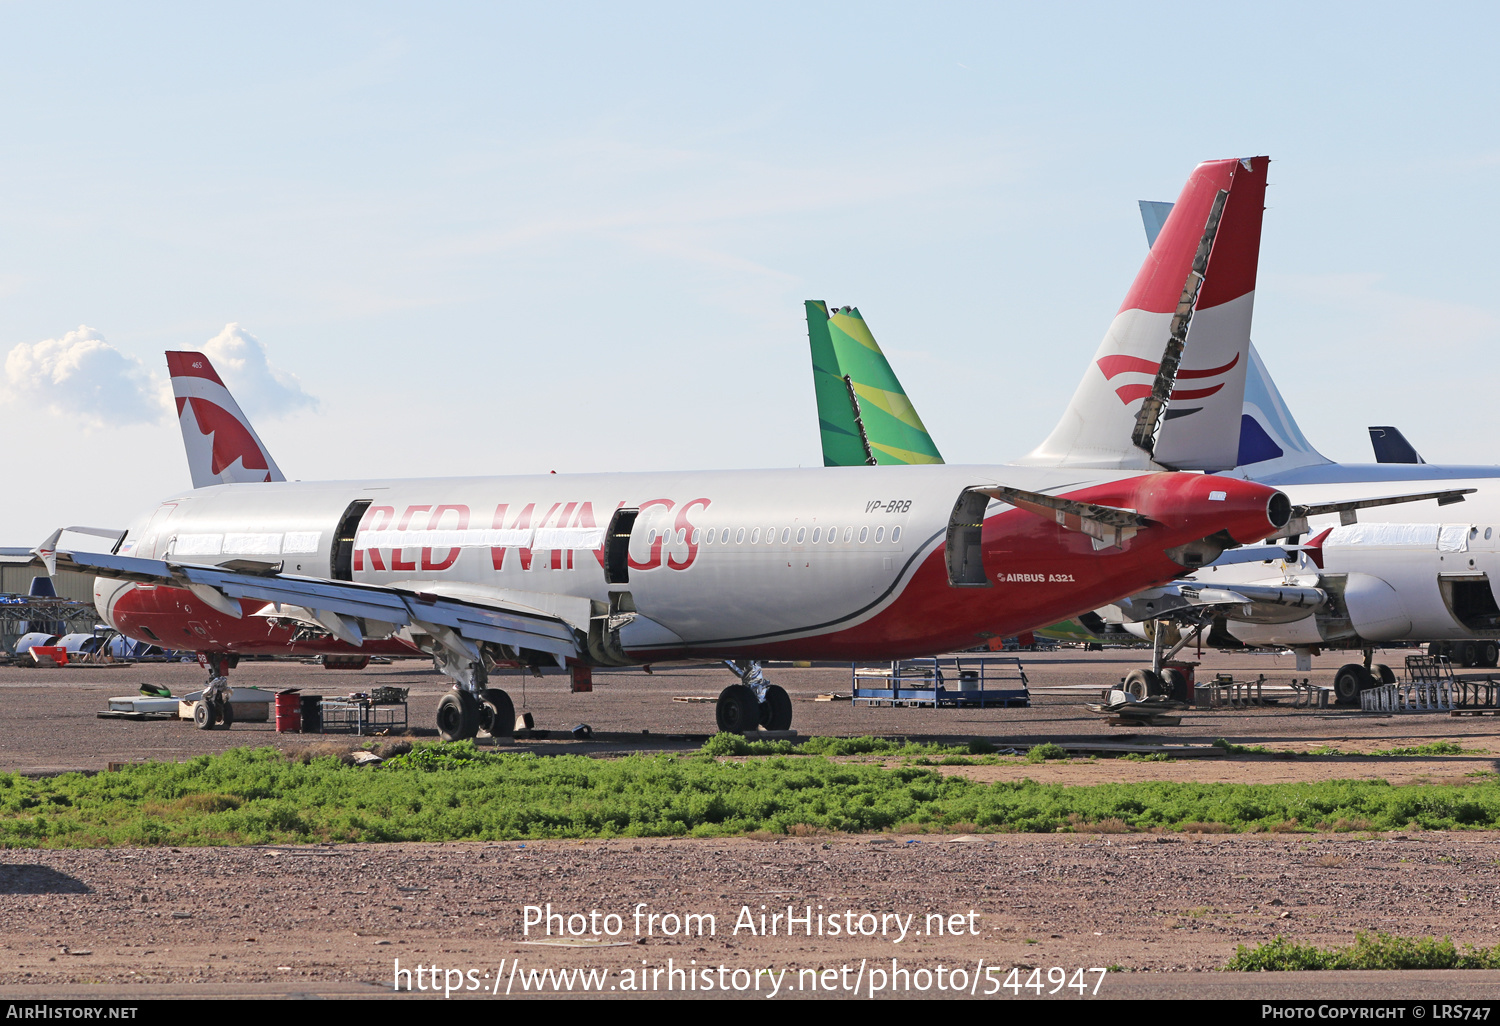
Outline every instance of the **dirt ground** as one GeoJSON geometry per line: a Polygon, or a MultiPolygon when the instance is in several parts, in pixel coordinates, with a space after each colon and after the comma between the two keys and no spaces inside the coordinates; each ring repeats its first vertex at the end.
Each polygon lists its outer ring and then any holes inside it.
{"type": "MultiPolygon", "coordinates": [[[[323,993],[370,996],[433,981],[480,994],[569,991],[553,976],[530,985],[527,974],[546,969],[608,969],[599,986],[676,992],[692,978],[702,995],[729,991],[828,996],[869,993],[879,968],[896,993],[938,997],[936,967],[944,965],[950,997],[961,967],[976,997],[1009,979],[1049,991],[1065,969],[1061,997],[1113,966],[1098,996],[1202,996],[1203,971],[1222,966],[1238,946],[1283,936],[1317,944],[1349,943],[1358,931],[1440,936],[1485,947],[1500,943],[1500,840],[1491,832],[1210,836],[1133,834],[911,836],[251,848],[0,852],[0,996],[323,993]],[[786,907],[824,917],[822,936],[785,926],[786,907]],[[712,935],[683,937],[680,916],[714,916],[712,935]],[[783,916],[773,937],[760,931],[761,905],[783,916]]],[[[1366,754],[1313,756],[1240,755],[1144,762],[1105,757],[949,769],[985,779],[1031,779],[1081,784],[1123,780],[1269,781],[1378,777],[1396,783],[1479,780],[1497,770],[1496,719],[1288,709],[1189,710],[1178,727],[1122,731],[1084,708],[1146,654],[1142,652],[1022,654],[1035,696],[1031,709],[888,709],[815,701],[819,693],[849,692],[847,668],[776,669],[768,675],[792,694],[799,733],[960,741],[981,736],[1004,748],[1038,743],[1203,746],[1220,737],[1281,752],[1327,747],[1356,754],[1447,739],[1464,747],[1464,755],[1393,759],[1366,754]]],[[[97,720],[108,696],[130,694],[148,680],[184,693],[202,680],[196,665],[50,670],[0,668],[0,770],[45,773],[147,759],[175,759],[244,744],[292,749],[330,739],[277,733],[266,723],[202,733],[187,723],[97,720]]],[[[499,682],[551,737],[512,742],[537,751],[687,750],[712,731],[713,703],[672,700],[714,696],[732,678],[721,668],[675,668],[599,674],[593,694],[570,694],[560,677],[499,682]],[[575,742],[565,731],[585,722],[594,739],[575,742]]],[[[425,733],[446,682],[420,663],[338,672],[294,664],[242,663],[235,683],[342,693],[388,683],[411,688],[411,723],[425,733]]],[[[1202,670],[1282,681],[1295,676],[1287,659],[1206,652],[1202,670]]],[[[1500,973],[1468,973],[1430,983],[1402,973],[1390,993],[1456,994],[1500,985],[1500,973]]]]}

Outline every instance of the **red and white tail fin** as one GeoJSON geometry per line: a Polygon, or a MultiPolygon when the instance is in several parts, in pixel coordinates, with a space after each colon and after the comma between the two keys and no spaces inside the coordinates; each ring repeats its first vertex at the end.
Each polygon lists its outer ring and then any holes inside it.
{"type": "Polygon", "coordinates": [[[167,352],[166,356],[194,489],[222,483],[285,481],[284,477],[251,425],[205,355],[195,352],[167,352]]]}
{"type": "Polygon", "coordinates": [[[1268,161],[1266,157],[1200,163],[1189,178],[1059,424],[1045,442],[1021,461],[1032,464],[1144,469],[1159,465],[1183,469],[1223,470],[1236,465],[1268,161]]]}

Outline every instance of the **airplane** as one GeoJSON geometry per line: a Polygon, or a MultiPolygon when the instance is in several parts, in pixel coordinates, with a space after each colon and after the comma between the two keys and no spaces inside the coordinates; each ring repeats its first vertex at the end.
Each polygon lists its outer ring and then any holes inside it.
{"type": "Polygon", "coordinates": [[[399,636],[429,655],[456,684],[438,705],[438,730],[446,740],[512,732],[513,704],[488,676],[499,666],[557,664],[585,681],[592,667],[723,658],[740,680],[720,694],[715,716],[721,730],[790,727],[791,700],[760,671],[763,659],[908,658],[961,648],[1073,615],[1172,578],[1229,547],[1258,541],[1321,508],[1294,509],[1277,490],[1249,481],[1171,471],[1156,461],[1158,438],[1177,380],[1177,365],[1216,236],[1231,240],[1262,203],[1263,170],[1229,159],[1196,168],[1100,346],[1096,365],[1159,368],[1127,398],[1110,387],[1100,403],[1087,376],[1046,448],[1017,463],[988,466],[921,465],[856,468],[309,482],[284,481],[241,415],[233,427],[209,424],[199,403],[223,384],[201,353],[168,356],[173,377],[202,379],[182,384],[197,428],[211,428],[210,472],[249,475],[179,493],[138,517],[105,554],[76,550],[59,530],[32,551],[51,573],[59,566],[97,574],[95,600],[103,619],[125,635],[199,650],[219,677],[235,654],[285,651],[286,636],[267,629],[277,614],[312,623],[354,649],[399,636]]]}
{"type": "MultiPolygon", "coordinates": [[[[1192,425],[1237,433],[1234,468],[1223,472],[1283,487],[1296,500],[1315,490],[1321,499],[1345,498],[1344,508],[1324,513],[1327,524],[1300,520],[1280,535],[1289,545],[1239,550],[1199,569],[1190,580],[1150,589],[1057,627],[1076,635],[1082,631],[1102,641],[1109,630],[1123,630],[1149,641],[1166,632],[1152,628],[1173,617],[1194,630],[1178,632],[1177,647],[1207,632],[1213,644],[1282,645],[1296,652],[1299,670],[1310,670],[1312,654],[1325,649],[1363,649],[1364,664],[1346,664],[1335,674],[1334,689],[1341,704],[1357,704],[1359,692],[1395,676],[1387,668],[1371,665],[1373,645],[1396,640],[1431,640],[1434,654],[1452,654],[1465,665],[1494,665],[1500,658],[1500,614],[1487,575],[1500,572],[1500,496],[1492,483],[1500,467],[1444,467],[1425,464],[1395,428],[1371,428],[1378,464],[1336,464],[1319,454],[1306,440],[1249,337],[1249,317],[1213,340],[1210,361],[1242,362],[1246,369],[1238,396],[1231,381],[1198,409],[1192,425]],[[1442,523],[1441,507],[1468,499],[1466,524],[1442,523]],[[1369,498],[1369,493],[1414,486],[1440,489],[1423,493],[1369,498]],[[1400,457],[1381,458],[1382,442],[1404,444],[1400,457]],[[1308,533],[1316,534],[1306,545],[1295,544],[1308,533]]],[[[1152,245],[1173,204],[1141,202],[1143,221],[1152,245]]],[[[1240,253],[1242,300],[1253,295],[1255,257],[1247,247],[1240,253]]],[[[1152,674],[1141,674],[1139,695],[1167,687],[1158,676],[1160,653],[1152,674]]],[[[1197,349],[1199,319],[1188,338],[1184,363],[1206,359],[1197,349]]]]}

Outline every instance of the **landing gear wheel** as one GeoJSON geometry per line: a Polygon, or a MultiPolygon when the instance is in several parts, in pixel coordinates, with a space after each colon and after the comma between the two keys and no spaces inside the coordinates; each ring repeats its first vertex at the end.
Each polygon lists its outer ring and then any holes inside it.
{"type": "Polygon", "coordinates": [[[1396,683],[1396,676],[1391,667],[1386,664],[1375,664],[1372,668],[1372,672],[1378,683],[1383,685],[1396,683]]]}
{"type": "Polygon", "coordinates": [[[1189,683],[1186,673],[1176,668],[1165,668],[1161,674],[1161,680],[1164,692],[1171,699],[1186,703],[1189,699],[1189,683]]]}
{"type": "Polygon", "coordinates": [[[1164,691],[1162,679],[1153,670],[1145,669],[1137,669],[1128,674],[1124,683],[1125,692],[1138,700],[1143,700],[1148,697],[1163,695],[1164,691]]]}
{"type": "Polygon", "coordinates": [[[1476,652],[1476,646],[1471,642],[1461,642],[1454,646],[1454,652],[1453,661],[1465,668],[1471,668],[1477,665],[1476,652]]]}
{"type": "Polygon", "coordinates": [[[1374,676],[1361,664],[1354,663],[1342,666],[1334,678],[1334,689],[1337,705],[1359,705],[1359,693],[1376,685],[1374,676]]]}
{"type": "Polygon", "coordinates": [[[717,729],[722,732],[741,733],[757,729],[760,722],[760,704],[752,688],[743,684],[736,684],[725,688],[719,697],[716,710],[717,729]]]}
{"type": "Polygon", "coordinates": [[[193,716],[195,727],[200,730],[211,730],[215,727],[216,718],[209,702],[205,700],[200,700],[195,704],[193,716]]]}
{"type": "Polygon", "coordinates": [[[437,726],[442,740],[450,742],[471,739],[476,735],[479,728],[478,702],[468,692],[455,689],[446,693],[440,701],[436,716],[437,726]]]}
{"type": "Polygon", "coordinates": [[[793,710],[791,701],[784,689],[777,685],[768,685],[766,689],[765,702],[759,705],[760,725],[767,730],[782,731],[790,729],[793,717],[793,710]]]}
{"type": "Polygon", "coordinates": [[[1500,645],[1493,641],[1484,641],[1476,644],[1477,654],[1477,663],[1480,667],[1493,668],[1500,664],[1500,645]]]}
{"type": "Polygon", "coordinates": [[[484,689],[478,711],[478,727],[493,737],[508,737],[513,735],[516,716],[512,700],[504,690],[496,689],[484,689]]]}

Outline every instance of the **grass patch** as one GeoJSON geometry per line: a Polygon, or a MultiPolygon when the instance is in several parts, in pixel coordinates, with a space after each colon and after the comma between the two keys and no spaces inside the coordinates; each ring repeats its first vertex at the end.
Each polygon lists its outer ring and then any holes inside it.
{"type": "Polygon", "coordinates": [[[1062,747],[1053,743],[1045,743],[1040,745],[1033,746],[1028,752],[1025,758],[1026,762],[1036,764],[1051,760],[1068,759],[1070,754],[1062,747]]]}
{"type": "Polygon", "coordinates": [[[1437,741],[1422,745],[1411,747],[1402,747],[1378,751],[1371,753],[1377,756],[1396,757],[1459,755],[1465,753],[1465,749],[1452,741],[1437,741]]]}
{"type": "Polygon", "coordinates": [[[718,733],[701,747],[698,754],[709,757],[743,756],[810,755],[843,758],[870,755],[881,757],[937,760],[994,753],[995,747],[984,739],[975,739],[964,745],[918,744],[902,738],[862,737],[852,738],[812,737],[805,740],[749,740],[742,735],[733,733],[718,733]]]}
{"type": "Polygon", "coordinates": [[[1279,754],[1264,746],[1245,746],[1232,743],[1223,738],[1219,738],[1212,742],[1212,746],[1219,748],[1230,754],[1279,754]]]}
{"type": "Polygon", "coordinates": [[[1224,968],[1228,971],[1378,970],[1443,969],[1500,969],[1500,948],[1476,948],[1467,944],[1460,952],[1450,938],[1408,938],[1379,933],[1372,936],[1359,933],[1353,946],[1324,948],[1290,942],[1280,936],[1253,949],[1241,945],[1224,968]]]}
{"type": "MultiPolygon", "coordinates": [[[[1230,832],[1500,828],[1500,781],[1392,786],[1382,781],[1350,780],[1274,785],[1147,782],[1068,786],[1024,780],[984,783],[918,766],[886,766],[836,761],[821,753],[722,761],[705,755],[739,753],[733,737],[725,735],[692,756],[632,755],[608,760],[475,749],[472,744],[419,744],[370,769],[349,766],[334,752],[303,763],[270,749],[240,749],[177,763],[144,763],[98,775],[68,774],[36,780],[0,773],[0,848],[588,838],[627,836],[817,835],[823,832],[933,831],[1230,832]]],[[[815,739],[830,753],[899,754],[906,743],[873,739],[815,739]]],[[[944,752],[955,759],[993,759],[966,755],[955,745],[944,752]]]]}

